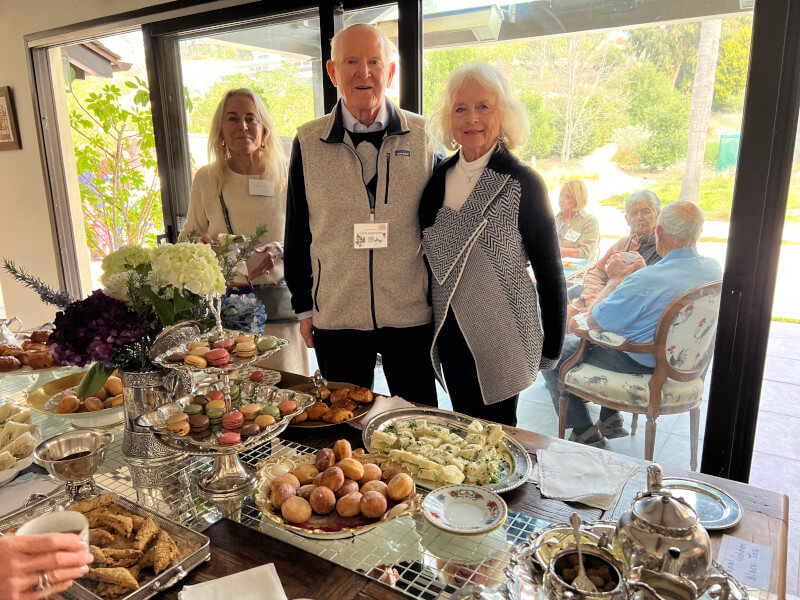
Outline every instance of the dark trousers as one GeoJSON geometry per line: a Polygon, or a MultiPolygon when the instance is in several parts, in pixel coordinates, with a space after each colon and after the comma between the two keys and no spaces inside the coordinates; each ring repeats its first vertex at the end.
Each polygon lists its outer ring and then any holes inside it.
{"type": "MultiPolygon", "coordinates": [[[[624,352],[606,347],[591,344],[582,363],[593,365],[613,372],[635,374],[652,374],[654,369],[640,364],[624,352]]],[[[553,370],[541,371],[557,414],[560,404],[559,400],[558,377],[560,367],[578,349],[581,339],[574,335],[568,335],[565,339],[561,356],[557,365],[553,370]]],[[[572,428],[574,433],[579,434],[591,427],[592,423],[585,404],[580,398],[572,394],[568,394],[567,428],[572,428]]],[[[605,420],[619,412],[602,406],[600,414],[600,420],[605,420]]]]}
{"type": "Polygon", "coordinates": [[[490,405],[484,404],[474,359],[451,308],[448,313],[439,334],[437,342],[442,369],[454,410],[474,417],[513,426],[517,424],[517,409],[518,395],[490,405]]]}
{"type": "Polygon", "coordinates": [[[315,351],[321,372],[327,380],[351,383],[372,389],[377,355],[381,353],[384,372],[391,393],[408,401],[437,407],[437,397],[434,372],[430,357],[433,327],[430,323],[422,326],[403,328],[381,328],[369,331],[313,329],[315,351]]]}

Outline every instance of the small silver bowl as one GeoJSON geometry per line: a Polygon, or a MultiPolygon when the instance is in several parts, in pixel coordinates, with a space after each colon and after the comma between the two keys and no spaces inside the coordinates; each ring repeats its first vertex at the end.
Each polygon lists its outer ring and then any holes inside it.
{"type": "Polygon", "coordinates": [[[94,487],[92,477],[104,460],[106,450],[113,440],[113,434],[91,430],[65,432],[48,439],[38,445],[34,452],[34,458],[40,464],[53,476],[66,484],[67,491],[74,501],[92,492],[94,487]]]}
{"type": "Polygon", "coordinates": [[[587,592],[576,588],[559,576],[558,572],[566,559],[577,552],[574,546],[558,551],[551,559],[545,572],[543,580],[545,591],[549,594],[547,598],[562,598],[567,591],[577,600],[624,600],[627,596],[621,565],[613,555],[605,549],[582,544],[582,551],[585,565],[591,561],[604,564],[612,574],[612,578],[617,582],[614,589],[609,591],[587,592]]]}

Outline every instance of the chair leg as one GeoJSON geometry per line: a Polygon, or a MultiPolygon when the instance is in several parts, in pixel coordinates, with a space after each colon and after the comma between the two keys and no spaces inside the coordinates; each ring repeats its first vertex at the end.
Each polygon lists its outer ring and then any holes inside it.
{"type": "Polygon", "coordinates": [[[568,397],[566,392],[561,391],[559,401],[559,438],[565,439],[565,434],[567,423],[568,401],[568,397]]]}
{"type": "Polygon", "coordinates": [[[631,433],[632,435],[636,435],[638,427],[638,422],[639,414],[637,413],[633,413],[632,416],[631,429],[631,433]]]}
{"type": "Polygon", "coordinates": [[[692,471],[697,471],[698,465],[699,428],[700,424],[700,407],[690,410],[690,437],[691,451],[690,466],[692,471]]]}
{"type": "Polygon", "coordinates": [[[648,416],[646,423],[645,452],[645,459],[649,461],[653,460],[655,440],[657,426],[656,425],[656,419],[648,416]]]}

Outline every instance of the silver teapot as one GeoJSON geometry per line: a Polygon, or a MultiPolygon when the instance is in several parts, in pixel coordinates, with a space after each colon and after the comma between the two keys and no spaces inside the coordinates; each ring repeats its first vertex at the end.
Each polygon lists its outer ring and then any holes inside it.
{"type": "Polygon", "coordinates": [[[5,344],[14,344],[22,327],[22,321],[16,316],[9,319],[0,319],[0,343],[5,344]],[[16,329],[12,331],[12,324],[16,324],[16,329]]]}
{"type": "Polygon", "coordinates": [[[719,600],[729,600],[733,591],[727,578],[722,575],[711,575],[705,578],[700,585],[675,573],[675,568],[679,564],[680,552],[677,548],[672,547],[660,570],[654,571],[640,567],[636,567],[627,572],[626,581],[632,600],[696,600],[703,597],[706,593],[715,592],[714,596],[719,600]]]}
{"type": "Polygon", "coordinates": [[[699,588],[705,588],[705,582],[709,575],[712,558],[710,538],[693,507],[681,498],[673,496],[668,490],[662,489],[663,474],[659,465],[651,464],[647,470],[648,486],[647,492],[639,494],[633,502],[631,508],[620,517],[615,534],[615,545],[620,548],[629,570],[639,569],[651,572],[663,572],[665,565],[669,563],[669,571],[674,575],[689,581],[699,588]]]}

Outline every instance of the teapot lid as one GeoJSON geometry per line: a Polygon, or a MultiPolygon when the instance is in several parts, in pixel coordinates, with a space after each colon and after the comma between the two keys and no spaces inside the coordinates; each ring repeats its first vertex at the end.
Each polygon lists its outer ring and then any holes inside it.
{"type": "Polygon", "coordinates": [[[653,527],[677,530],[684,530],[696,526],[699,522],[699,518],[695,510],[687,503],[683,499],[675,497],[667,490],[662,490],[662,472],[660,466],[652,463],[648,468],[648,492],[640,496],[634,501],[632,509],[635,516],[653,527]]]}

